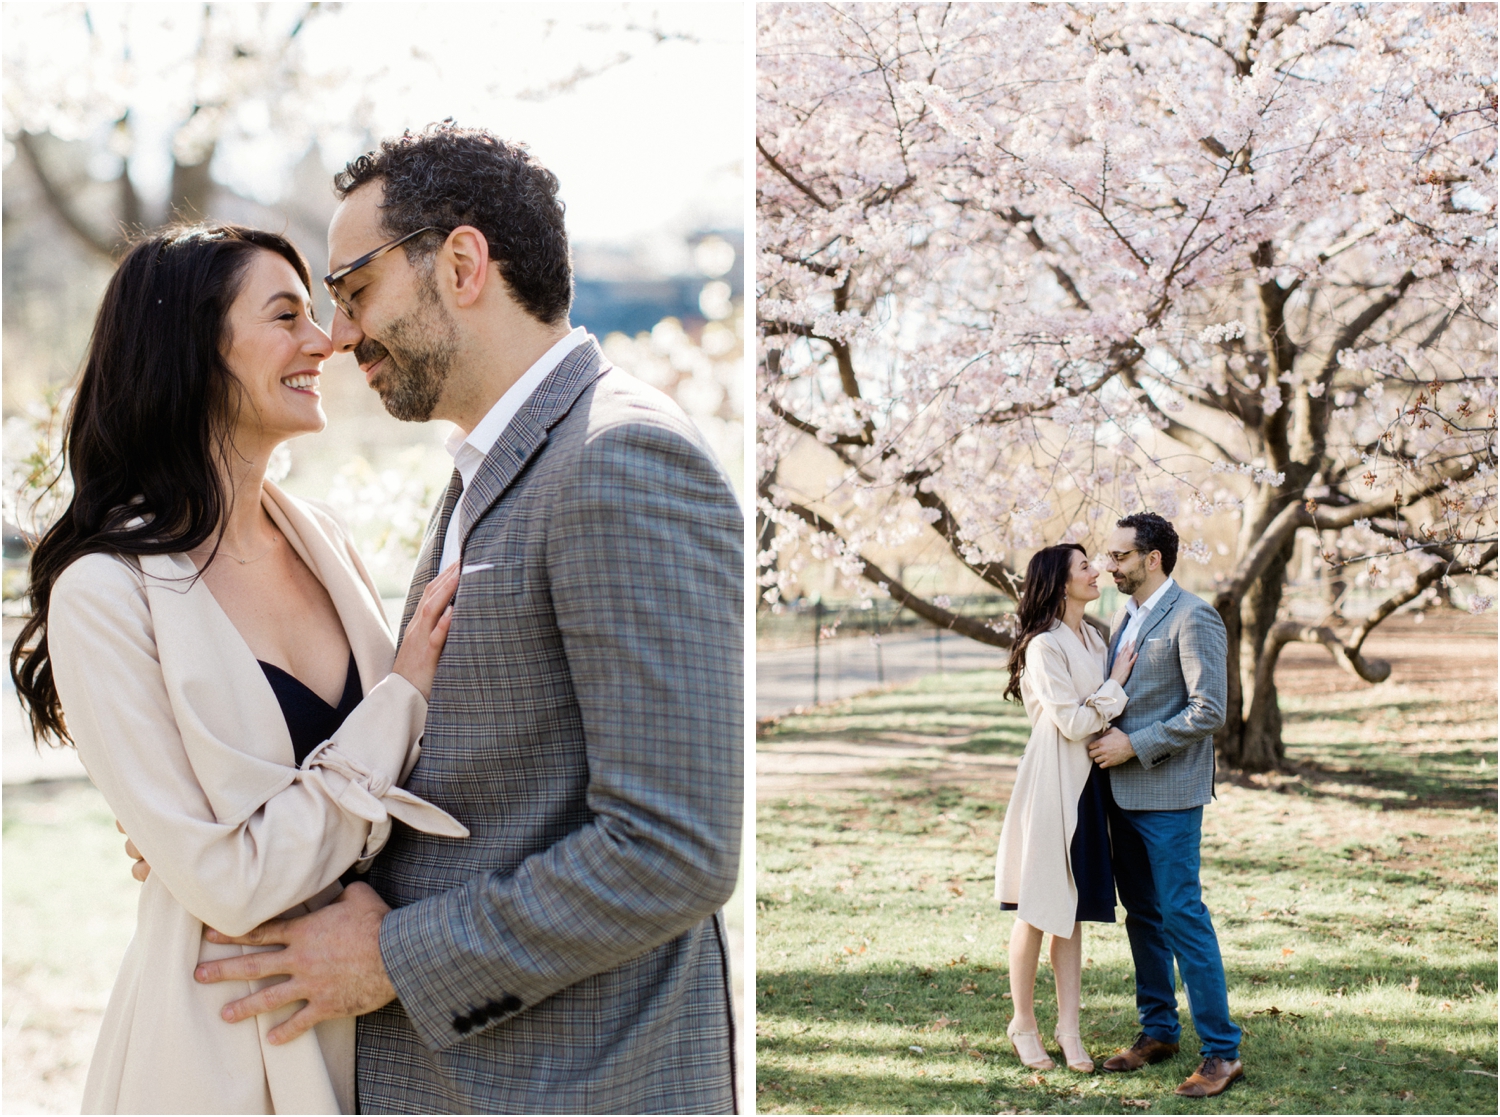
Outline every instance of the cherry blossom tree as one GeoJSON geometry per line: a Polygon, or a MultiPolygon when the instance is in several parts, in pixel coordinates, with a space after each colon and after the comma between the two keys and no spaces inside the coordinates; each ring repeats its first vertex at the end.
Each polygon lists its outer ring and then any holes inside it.
{"type": "MultiPolygon", "coordinates": [[[[1062,537],[1098,543],[1116,516],[1148,508],[1179,522],[1233,526],[1232,567],[1220,577],[1214,602],[1230,634],[1230,713],[1218,745],[1228,764],[1267,771],[1283,760],[1274,667],[1290,641],[1321,643],[1352,676],[1379,683],[1391,667],[1361,652],[1369,633],[1397,609],[1495,564],[1496,7],[1476,4],[1052,4],[764,5],[757,39],[758,489],[760,583],[767,604],[790,597],[807,555],[833,562],[856,593],[884,592],[927,619],[988,644],[1009,644],[1004,619],[975,620],[921,597],[866,554],[931,530],[977,578],[1014,599],[1020,582],[1007,558],[1062,537]],[[1326,568],[1376,591],[1375,608],[1352,625],[1298,623],[1284,606],[1298,532],[1314,541],[1326,568]],[[827,485],[785,475],[786,454],[811,437],[838,465],[827,485]]],[[[1183,531],[1183,558],[1207,563],[1208,543],[1183,531]]]]}

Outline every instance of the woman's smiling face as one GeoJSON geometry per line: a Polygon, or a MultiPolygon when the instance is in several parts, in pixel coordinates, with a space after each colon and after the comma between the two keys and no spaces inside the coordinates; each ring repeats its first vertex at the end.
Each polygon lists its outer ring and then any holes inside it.
{"type": "Polygon", "coordinates": [[[256,251],[247,266],[240,290],[226,316],[226,363],[242,389],[233,442],[246,457],[269,450],[297,434],[319,432],[327,425],[318,388],[323,363],[332,352],[329,336],[314,322],[309,294],[291,263],[273,251],[256,251]]]}
{"type": "Polygon", "coordinates": [[[1069,577],[1067,584],[1066,593],[1069,598],[1086,602],[1094,600],[1101,596],[1097,584],[1099,575],[1082,552],[1075,551],[1071,553],[1069,577]]]}

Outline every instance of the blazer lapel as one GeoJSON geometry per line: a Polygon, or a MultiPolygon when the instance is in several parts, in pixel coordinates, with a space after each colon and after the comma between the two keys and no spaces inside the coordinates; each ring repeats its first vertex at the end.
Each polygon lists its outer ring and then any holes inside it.
{"type": "Polygon", "coordinates": [[[501,433],[480,467],[472,483],[465,489],[457,510],[461,548],[475,524],[506,491],[546,441],[550,429],[565,416],[582,392],[610,367],[592,340],[573,349],[542,383],[501,433]]]}
{"type": "Polygon", "coordinates": [[[1142,649],[1148,636],[1172,611],[1180,595],[1184,592],[1180,586],[1174,583],[1147,615],[1135,639],[1135,645],[1138,652],[1142,649]]]}
{"type": "Polygon", "coordinates": [[[454,469],[442,499],[433,511],[416,563],[404,608],[398,640],[402,637],[426,587],[439,572],[447,528],[462,491],[462,479],[459,471],[454,469]]]}
{"type": "Polygon", "coordinates": [[[1129,616],[1128,611],[1121,606],[1112,619],[1110,635],[1106,650],[1106,663],[1105,668],[1106,676],[1112,670],[1120,638],[1128,624],[1129,616]]]}

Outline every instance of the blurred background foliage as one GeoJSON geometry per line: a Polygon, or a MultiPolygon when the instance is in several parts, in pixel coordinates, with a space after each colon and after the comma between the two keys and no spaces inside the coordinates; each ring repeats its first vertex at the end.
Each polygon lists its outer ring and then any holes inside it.
{"type": "MultiPolygon", "coordinates": [[[[740,13],[725,5],[539,4],[469,5],[271,3],[267,4],[29,4],[4,7],[3,352],[6,610],[23,590],[27,540],[59,510],[67,487],[49,490],[68,387],[82,364],[98,300],[128,238],[176,218],[237,222],[284,232],[303,248],[316,275],[325,270],[332,173],[385,136],[447,117],[527,143],[561,181],[574,255],[576,295],[572,321],[595,333],[614,362],[672,396],[700,426],[739,491],[743,470],[743,199],[740,13]]],[[[383,594],[401,596],[428,512],[452,469],[442,446],[448,424],[401,424],[387,416],[348,355],[327,362],[322,390],[329,427],[290,445],[283,483],[294,494],[333,501],[355,525],[383,594]]],[[[333,310],[320,288],[312,294],[325,323],[333,310]]]]}

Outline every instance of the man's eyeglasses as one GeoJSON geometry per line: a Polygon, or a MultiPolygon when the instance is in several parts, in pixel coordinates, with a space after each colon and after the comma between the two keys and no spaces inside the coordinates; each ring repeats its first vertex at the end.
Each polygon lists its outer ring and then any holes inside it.
{"type": "Polygon", "coordinates": [[[1117,565],[1121,563],[1131,555],[1138,553],[1138,549],[1133,549],[1121,552],[1106,552],[1107,556],[1117,565]]]}
{"type": "Polygon", "coordinates": [[[387,243],[360,257],[346,266],[324,277],[323,282],[326,290],[337,307],[351,320],[355,317],[355,312],[351,304],[341,291],[339,285],[352,273],[376,260],[386,253],[423,233],[430,231],[443,231],[438,227],[423,227],[387,243]]]}

